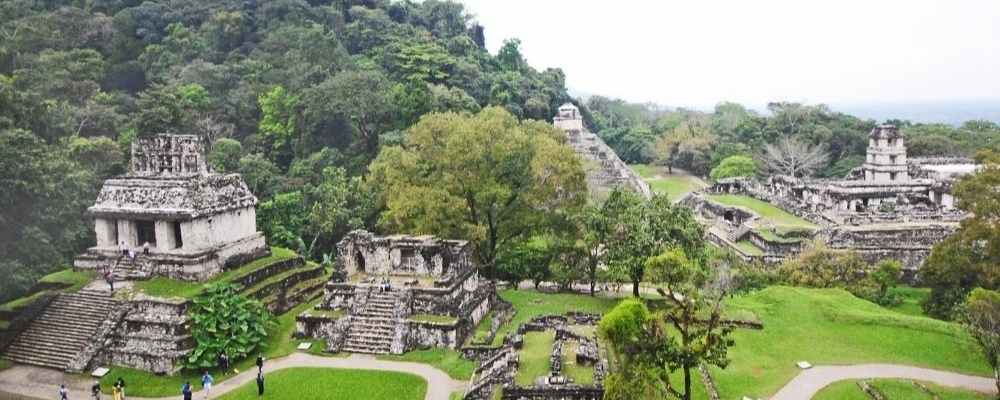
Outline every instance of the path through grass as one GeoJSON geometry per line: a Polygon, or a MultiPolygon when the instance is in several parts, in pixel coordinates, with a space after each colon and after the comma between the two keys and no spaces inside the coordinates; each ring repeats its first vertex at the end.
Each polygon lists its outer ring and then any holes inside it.
{"type": "Polygon", "coordinates": [[[956,324],[895,312],[857,298],[840,289],[814,289],[783,287],[771,287],[747,296],[734,298],[726,302],[731,308],[753,312],[764,322],[764,330],[739,329],[732,335],[736,345],[729,350],[731,364],[724,370],[712,367],[712,371],[723,398],[740,398],[744,396],[767,398],[799,373],[794,363],[803,360],[816,364],[894,363],[986,376],[991,372],[985,361],[975,349],[975,345],[965,331],[956,324]]]}
{"type": "MultiPolygon", "coordinates": [[[[423,400],[427,391],[427,382],[419,376],[406,373],[382,371],[312,368],[289,368],[265,374],[265,398],[271,400],[316,400],[339,399],[393,400],[423,400]]],[[[222,400],[254,400],[259,399],[254,381],[218,398],[222,400]]]]}

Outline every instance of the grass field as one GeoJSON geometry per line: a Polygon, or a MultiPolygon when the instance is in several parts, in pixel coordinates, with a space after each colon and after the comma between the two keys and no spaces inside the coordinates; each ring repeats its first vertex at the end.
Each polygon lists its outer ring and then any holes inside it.
{"type": "Polygon", "coordinates": [[[138,282],[134,286],[135,291],[156,297],[192,298],[201,292],[205,285],[221,282],[234,280],[239,277],[244,276],[273,263],[297,257],[296,253],[291,250],[272,246],[270,256],[255,260],[244,266],[227,271],[213,277],[207,281],[200,283],[183,281],[160,277],[138,282]]]}
{"type": "Polygon", "coordinates": [[[752,211],[761,217],[762,222],[771,224],[779,228],[795,228],[816,229],[816,225],[806,220],[791,214],[766,202],[743,195],[727,195],[712,195],[708,196],[709,199],[723,205],[743,207],[752,211]]]}
{"type": "Polygon", "coordinates": [[[763,251],[748,240],[744,240],[736,243],[736,244],[741,250],[750,255],[760,256],[765,255],[763,251]]]}
{"type": "Polygon", "coordinates": [[[764,323],[764,330],[736,330],[733,335],[736,345],[729,350],[731,364],[724,370],[712,367],[712,372],[723,398],[740,398],[744,396],[767,398],[798,373],[795,362],[803,360],[816,364],[848,364],[872,362],[897,363],[988,376],[990,370],[969,336],[956,324],[895,312],[857,298],[842,290],[771,287],[746,296],[731,299],[726,302],[732,308],[755,313],[764,323]]]}
{"type": "Polygon", "coordinates": [[[462,358],[460,353],[451,349],[435,348],[434,349],[413,351],[400,355],[384,355],[377,357],[382,360],[417,362],[431,365],[445,372],[454,379],[459,380],[466,380],[470,379],[477,365],[472,361],[462,358]]]}
{"type": "Polygon", "coordinates": [[[899,295],[902,299],[902,303],[892,308],[893,310],[904,314],[916,316],[926,316],[921,305],[930,295],[930,288],[918,288],[901,286],[890,289],[890,291],[899,295]]]}
{"type": "MultiPolygon", "coordinates": [[[[291,368],[277,371],[265,375],[265,398],[272,400],[316,400],[339,399],[394,400],[423,400],[427,390],[427,382],[419,376],[405,373],[361,370],[311,368],[291,368]]],[[[221,400],[243,400],[258,399],[256,383],[253,382],[242,386],[236,390],[220,397],[221,400]]]]}
{"type": "Polygon", "coordinates": [[[11,311],[29,304],[43,295],[47,293],[58,292],[75,292],[80,290],[95,278],[96,274],[92,271],[78,271],[71,269],[65,269],[40,278],[38,283],[59,285],[62,289],[53,289],[43,290],[20,298],[14,299],[0,306],[0,310],[7,311],[11,311]]]}
{"type": "Polygon", "coordinates": [[[565,341],[563,345],[562,354],[562,371],[564,375],[572,379],[575,383],[588,385],[594,383],[594,367],[589,365],[581,365],[576,362],[576,353],[579,343],[575,341],[565,341]]]}
{"type": "Polygon", "coordinates": [[[551,361],[550,357],[555,338],[555,332],[550,330],[540,332],[526,332],[524,335],[524,342],[523,347],[519,352],[519,366],[515,380],[516,384],[520,386],[528,386],[533,384],[536,378],[549,375],[551,365],[551,361]]]}
{"type": "MultiPolygon", "coordinates": [[[[106,393],[110,393],[111,387],[118,377],[122,377],[128,386],[128,393],[135,396],[146,397],[159,397],[178,394],[179,388],[185,380],[190,380],[194,386],[200,388],[200,371],[184,371],[173,376],[161,376],[142,371],[120,367],[112,367],[110,372],[100,381],[106,393]]],[[[302,312],[315,306],[322,298],[317,298],[276,317],[276,325],[269,329],[266,349],[263,353],[267,359],[286,356],[292,354],[299,342],[291,337],[295,329],[295,317],[302,312]]],[[[249,357],[243,360],[235,361],[232,367],[241,371],[254,368],[254,357],[249,357]]],[[[225,375],[216,370],[209,370],[217,383],[232,377],[232,373],[225,375]]],[[[315,349],[311,349],[310,353],[318,354],[322,351],[314,344],[315,349]]]]}
{"type": "Polygon", "coordinates": [[[649,184],[652,191],[659,194],[666,194],[671,201],[675,201],[687,194],[703,187],[702,182],[695,177],[684,174],[668,174],[664,167],[641,164],[637,164],[628,166],[637,173],[649,184]]]}
{"type": "MultiPolygon", "coordinates": [[[[875,379],[870,383],[889,399],[926,400],[932,400],[932,397],[915,386],[911,381],[894,379],[875,379]]],[[[868,400],[869,398],[859,387],[856,380],[848,380],[835,383],[824,388],[814,396],[812,400],[868,400]]],[[[931,383],[921,382],[942,400],[990,400],[988,395],[965,390],[939,386],[931,383]]]]}

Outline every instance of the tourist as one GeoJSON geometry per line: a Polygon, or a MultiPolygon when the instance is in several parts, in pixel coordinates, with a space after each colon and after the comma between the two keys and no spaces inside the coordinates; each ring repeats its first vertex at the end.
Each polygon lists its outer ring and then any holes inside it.
{"type": "Polygon", "coordinates": [[[257,376],[256,380],[258,391],[258,397],[263,396],[264,392],[264,379],[263,375],[260,371],[257,376]]]}
{"type": "Polygon", "coordinates": [[[143,255],[145,256],[149,256],[149,243],[147,240],[143,245],[143,255]]]}
{"type": "Polygon", "coordinates": [[[125,392],[125,388],[126,386],[124,381],[123,378],[119,377],[116,382],[116,386],[118,386],[121,392],[121,400],[125,400],[125,396],[126,396],[125,392]]]}
{"type": "Polygon", "coordinates": [[[182,390],[183,400],[192,400],[192,390],[191,385],[189,381],[188,381],[182,386],[182,390]]]}
{"type": "Polygon", "coordinates": [[[100,382],[96,380],[94,384],[91,388],[92,398],[95,400],[100,400],[101,398],[101,391],[100,382]]]}
{"type": "Polygon", "coordinates": [[[104,278],[108,284],[110,289],[110,291],[113,295],[114,289],[114,280],[110,268],[109,268],[105,271],[104,275],[104,278]]]}
{"type": "Polygon", "coordinates": [[[203,372],[202,380],[203,390],[205,394],[205,399],[210,395],[210,391],[214,382],[213,377],[206,371],[203,372]]]}
{"type": "Polygon", "coordinates": [[[112,395],[113,400],[122,400],[122,388],[118,385],[120,384],[116,382],[112,388],[112,395]]]}
{"type": "MultiPolygon", "coordinates": [[[[68,391],[64,384],[60,384],[59,392],[60,400],[68,400],[68,391]]],[[[261,384],[257,385],[260,386],[260,385],[261,384]]]]}
{"type": "Polygon", "coordinates": [[[135,250],[130,248],[127,252],[128,252],[128,256],[130,260],[130,261],[133,265],[135,263],[136,255],[135,250]]]}
{"type": "Polygon", "coordinates": [[[224,376],[228,373],[230,362],[228,355],[223,351],[220,355],[218,361],[218,365],[224,376]]]}
{"type": "Polygon", "coordinates": [[[125,242],[123,241],[122,241],[119,247],[123,257],[128,255],[128,248],[125,242]]]}
{"type": "Polygon", "coordinates": [[[258,354],[258,356],[256,359],[256,366],[258,367],[259,373],[262,373],[262,369],[264,361],[264,359],[261,354],[258,354]]]}

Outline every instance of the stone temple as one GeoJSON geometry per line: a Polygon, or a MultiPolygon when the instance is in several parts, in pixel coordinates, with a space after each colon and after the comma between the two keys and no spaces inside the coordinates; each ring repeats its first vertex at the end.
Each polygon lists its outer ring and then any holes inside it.
{"type": "Polygon", "coordinates": [[[624,163],[614,151],[597,135],[588,131],[584,125],[582,115],[577,107],[569,102],[559,108],[553,122],[555,126],[565,132],[568,139],[568,143],[583,160],[586,173],[586,178],[592,197],[601,197],[616,187],[621,187],[632,190],[647,198],[652,198],[652,192],[648,184],[624,163]]]}
{"type": "Polygon", "coordinates": [[[799,252],[809,243],[817,239],[834,249],[855,250],[871,264],[888,257],[902,261],[906,273],[911,277],[936,244],[955,231],[966,213],[956,209],[951,191],[955,180],[965,174],[974,172],[978,167],[972,160],[961,158],[908,158],[904,138],[894,125],[881,125],[871,130],[865,162],[842,179],[817,179],[775,175],[761,181],[750,178],[723,179],[706,191],[693,193],[680,201],[695,209],[708,225],[709,239],[718,245],[731,248],[745,259],[757,259],[767,262],[779,262],[786,257],[799,252]],[[724,205],[712,198],[722,194],[742,194],[774,205],[813,224],[813,228],[795,228],[768,226],[758,214],[744,207],[724,205]]]}
{"type": "Polygon", "coordinates": [[[154,275],[186,280],[204,280],[222,271],[226,266],[239,264],[267,253],[265,238],[256,228],[255,207],[258,201],[238,174],[221,174],[210,171],[205,160],[205,144],[199,135],[172,135],[163,134],[137,139],[132,145],[132,156],[128,174],[106,180],[95,203],[87,212],[94,218],[97,245],[77,257],[74,264],[78,268],[93,268],[117,264],[124,246],[141,253],[148,246],[149,254],[143,256],[137,265],[120,264],[114,269],[137,275],[154,275]]]}
{"type": "Polygon", "coordinates": [[[437,239],[432,236],[410,236],[406,235],[378,236],[365,231],[353,231],[338,244],[335,272],[325,288],[324,300],[316,308],[297,317],[298,335],[327,339],[327,350],[382,354],[397,354],[416,349],[435,347],[458,349],[496,302],[496,294],[493,285],[480,278],[471,246],[467,241],[437,239]]]}

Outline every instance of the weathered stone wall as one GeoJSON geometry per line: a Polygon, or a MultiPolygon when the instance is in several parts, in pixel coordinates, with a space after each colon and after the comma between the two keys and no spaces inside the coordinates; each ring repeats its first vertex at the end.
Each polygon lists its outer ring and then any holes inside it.
{"type": "Polygon", "coordinates": [[[368,231],[351,231],[337,246],[336,268],[346,272],[348,276],[358,272],[364,272],[371,275],[404,275],[427,276],[442,280],[461,275],[475,268],[472,262],[471,247],[464,241],[441,240],[430,236],[407,236],[403,235],[378,237],[368,231]]]}
{"type": "Polygon", "coordinates": [[[849,249],[857,251],[867,261],[873,263],[886,258],[892,258],[901,261],[907,270],[917,270],[929,254],[934,245],[953,233],[957,227],[953,225],[936,224],[922,226],[914,225],[895,227],[884,227],[874,226],[870,228],[861,227],[851,228],[835,228],[821,233],[830,247],[836,249],[849,249]]]}
{"type": "Polygon", "coordinates": [[[137,175],[176,175],[206,173],[208,170],[205,158],[206,146],[200,135],[187,135],[159,134],[152,136],[146,136],[137,138],[133,141],[131,149],[130,172],[137,175]]]}
{"type": "Polygon", "coordinates": [[[121,323],[109,337],[109,342],[101,354],[95,361],[103,363],[123,366],[160,374],[172,374],[180,370],[184,359],[195,346],[195,342],[191,336],[189,328],[190,320],[187,313],[190,303],[186,300],[159,299],[140,295],[130,302],[128,310],[121,323]]]}

